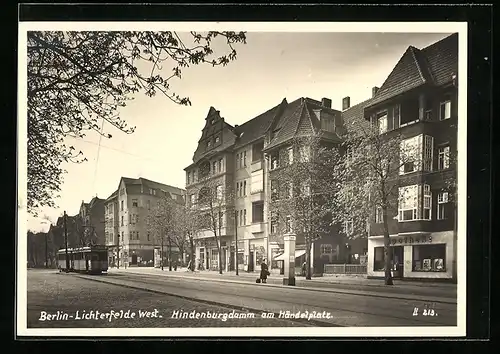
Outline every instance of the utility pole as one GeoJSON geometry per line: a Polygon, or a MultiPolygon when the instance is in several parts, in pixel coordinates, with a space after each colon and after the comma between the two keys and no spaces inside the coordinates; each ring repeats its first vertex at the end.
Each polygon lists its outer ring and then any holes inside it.
{"type": "Polygon", "coordinates": [[[234,213],[235,225],[235,269],[236,275],[239,275],[238,256],[238,244],[237,227],[238,227],[237,222],[237,212],[235,209],[234,213]]]}
{"type": "Polygon", "coordinates": [[[117,252],[117,269],[119,269],[120,259],[120,235],[118,232],[117,252]]]}
{"type": "Polygon", "coordinates": [[[67,215],[65,210],[64,212],[63,219],[64,227],[65,243],[65,247],[66,265],[66,272],[69,272],[70,262],[69,263],[68,245],[67,226],[67,215]]]}

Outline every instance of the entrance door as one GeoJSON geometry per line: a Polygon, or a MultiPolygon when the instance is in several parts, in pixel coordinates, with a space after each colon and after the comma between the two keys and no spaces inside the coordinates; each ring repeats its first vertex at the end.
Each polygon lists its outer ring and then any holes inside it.
{"type": "Polygon", "coordinates": [[[131,265],[137,265],[138,256],[134,254],[133,254],[131,258],[132,258],[131,261],[131,265]]]}
{"type": "Polygon", "coordinates": [[[249,254],[249,258],[248,262],[249,262],[248,266],[248,270],[249,272],[253,272],[254,270],[254,252],[252,251],[251,250],[249,254]]]}
{"type": "Polygon", "coordinates": [[[404,264],[404,247],[402,246],[394,246],[393,248],[392,246],[393,252],[393,274],[394,278],[402,278],[403,276],[404,264]]]}

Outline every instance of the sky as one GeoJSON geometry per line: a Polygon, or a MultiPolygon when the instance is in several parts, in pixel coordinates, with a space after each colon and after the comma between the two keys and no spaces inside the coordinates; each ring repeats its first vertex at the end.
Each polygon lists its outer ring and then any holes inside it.
{"type": "MultiPolygon", "coordinates": [[[[106,198],[117,189],[121,177],[145,178],[177,187],[185,188],[185,173],[183,169],[190,164],[210,107],[215,107],[230,125],[241,124],[277,105],[285,98],[290,102],[300,97],[308,97],[319,100],[324,97],[332,99],[332,108],[341,110],[342,97],[351,97],[351,106],[370,98],[372,87],[381,86],[408,46],[423,48],[449,35],[449,33],[355,33],[329,32],[319,33],[275,32],[247,32],[247,44],[236,45],[237,59],[224,67],[201,65],[183,69],[182,78],[171,82],[172,89],[181,96],[189,96],[192,106],[181,106],[160,95],[150,98],[141,93],[135,95],[133,100],[120,110],[121,116],[130,126],[136,126],[136,131],[129,135],[121,132],[105,123],[102,131],[112,134],[112,139],[100,138],[98,134],[89,132],[83,140],[68,138],[67,143],[84,152],[88,161],[82,164],[66,164],[62,167],[67,170],[61,190],[60,197],[56,199],[57,208],[40,208],[38,218],[28,215],[27,228],[35,232],[45,231],[66,211],[70,216],[78,213],[82,201],[88,202],[92,197],[106,198]]],[[[222,42],[214,42],[215,54],[221,54],[227,48],[222,42]]],[[[173,67],[164,66],[169,70],[173,67]]]]}

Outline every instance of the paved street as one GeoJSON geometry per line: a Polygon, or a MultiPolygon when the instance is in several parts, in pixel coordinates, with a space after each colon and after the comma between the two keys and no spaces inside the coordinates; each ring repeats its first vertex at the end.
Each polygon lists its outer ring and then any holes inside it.
{"type": "MultiPolygon", "coordinates": [[[[161,294],[156,294],[142,290],[136,290],[115,285],[88,280],[73,274],[60,274],[53,270],[28,270],[27,321],[28,328],[80,328],[111,327],[117,328],[128,327],[142,328],[157,327],[266,327],[304,326],[307,324],[287,320],[255,318],[235,319],[228,318],[225,322],[221,319],[172,319],[172,313],[181,310],[188,313],[192,311],[216,313],[232,313],[232,309],[215,306],[161,294]],[[115,310],[114,316],[121,317],[120,310],[136,313],[135,318],[125,318],[94,320],[84,319],[93,309],[105,314],[115,310]],[[51,315],[60,312],[60,320],[40,321],[43,317],[42,310],[51,315]],[[155,314],[156,309],[159,317],[139,318],[140,314],[149,311],[151,315],[155,314]],[[63,313],[74,318],[63,319],[63,313]]],[[[248,311],[234,311],[241,315],[248,311]]]]}
{"type": "Polygon", "coordinates": [[[330,288],[288,287],[271,284],[254,284],[248,276],[246,281],[227,279],[200,279],[199,275],[189,275],[179,272],[141,271],[133,270],[110,270],[109,275],[95,276],[68,274],[59,274],[53,271],[28,271],[28,327],[161,327],[280,326],[456,326],[456,305],[452,299],[431,291],[427,294],[390,293],[386,291],[335,289],[331,283],[330,288]],[[133,312],[157,309],[162,318],[120,319],[109,321],[39,321],[41,311],[55,313],[59,311],[69,312],[97,310],[105,313],[129,309],[133,312]],[[219,320],[205,319],[172,319],[172,313],[177,310],[222,313],[255,313],[255,318],[219,320]],[[286,310],[291,314],[301,313],[310,319],[277,319],[286,316],[286,310]],[[274,313],[274,319],[260,318],[261,312],[274,313]],[[424,307],[430,309],[433,316],[423,316],[424,307]],[[413,316],[415,307],[419,309],[419,315],[413,316]]]}

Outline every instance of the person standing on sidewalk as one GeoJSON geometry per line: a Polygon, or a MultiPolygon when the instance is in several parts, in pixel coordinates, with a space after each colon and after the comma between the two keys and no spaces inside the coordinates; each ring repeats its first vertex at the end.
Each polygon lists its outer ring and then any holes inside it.
{"type": "Polygon", "coordinates": [[[262,283],[267,283],[267,278],[270,273],[268,269],[268,265],[267,265],[265,260],[263,260],[261,264],[260,278],[262,283]]]}

